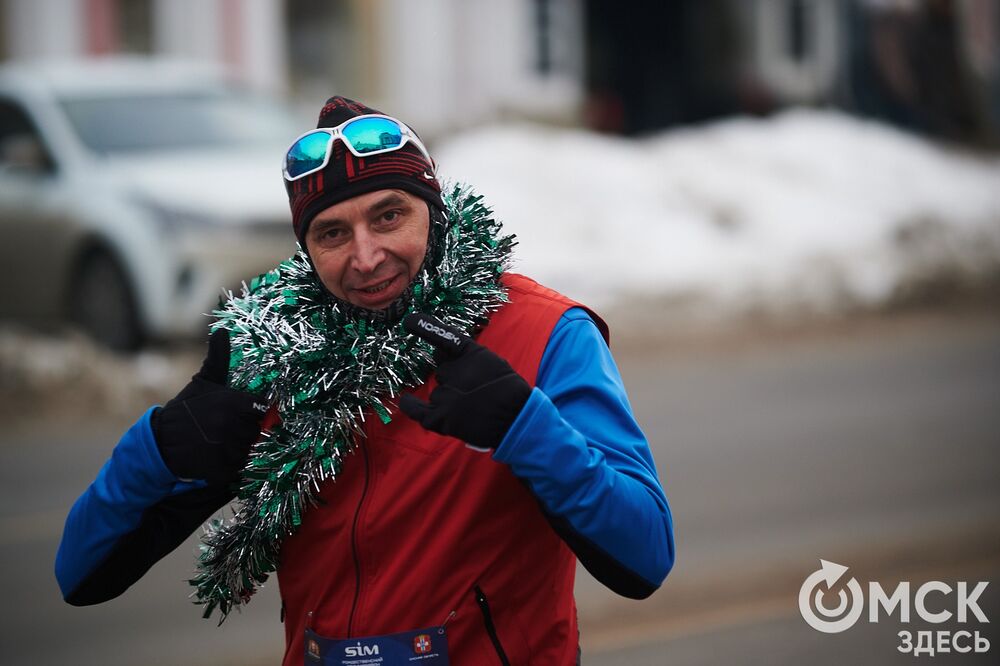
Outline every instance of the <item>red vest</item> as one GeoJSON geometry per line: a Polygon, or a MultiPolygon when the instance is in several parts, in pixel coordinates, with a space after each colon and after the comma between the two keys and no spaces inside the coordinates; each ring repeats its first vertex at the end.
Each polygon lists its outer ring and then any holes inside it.
{"type": "MultiPolygon", "coordinates": [[[[299,530],[284,541],[278,573],[286,633],[285,666],[302,665],[304,656],[303,635],[306,627],[329,638],[370,636],[446,624],[451,663],[460,666],[498,663],[496,648],[487,628],[486,605],[496,637],[511,664],[573,664],[577,657],[578,637],[574,597],[575,556],[547,523],[534,497],[506,466],[454,439],[428,432],[393,406],[391,423],[383,426],[376,417],[366,419],[366,437],[345,460],[339,479],[321,486],[321,505],[308,511],[299,530]]],[[[493,315],[477,341],[504,357],[532,386],[551,331],[566,310],[579,304],[518,274],[504,275],[510,302],[493,315]]],[[[433,377],[414,393],[425,401],[436,383],[433,377]]],[[[607,326],[594,316],[606,338],[607,326]]]]}

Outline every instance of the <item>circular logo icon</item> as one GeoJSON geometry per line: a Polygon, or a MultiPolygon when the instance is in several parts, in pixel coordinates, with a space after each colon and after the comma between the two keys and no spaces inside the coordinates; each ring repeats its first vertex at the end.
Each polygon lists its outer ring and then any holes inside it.
{"type": "Polygon", "coordinates": [[[863,611],[864,600],[861,586],[853,576],[846,584],[846,588],[850,591],[850,600],[843,586],[838,592],[839,603],[831,610],[823,604],[824,589],[828,592],[832,591],[840,578],[847,572],[848,567],[821,559],[821,568],[807,577],[799,591],[799,609],[804,620],[813,628],[823,633],[838,633],[847,630],[856,623],[863,611]]]}

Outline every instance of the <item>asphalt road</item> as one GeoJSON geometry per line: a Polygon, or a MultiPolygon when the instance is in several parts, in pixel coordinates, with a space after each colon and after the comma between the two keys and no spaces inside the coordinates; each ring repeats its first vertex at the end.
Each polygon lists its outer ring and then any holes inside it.
{"type": "MultiPolygon", "coordinates": [[[[998,654],[996,627],[1000,602],[1000,317],[937,316],[849,326],[839,334],[786,336],[737,344],[660,345],[616,351],[638,417],[649,438],[674,513],[678,551],[677,565],[664,587],[646,602],[616,599],[583,574],[577,589],[585,664],[765,664],[901,663],[915,658],[896,652],[898,630],[978,630],[994,644],[984,661],[998,654]],[[808,627],[799,615],[796,598],[802,581],[820,566],[820,558],[844,564],[859,581],[880,581],[887,590],[899,581],[991,581],[980,602],[994,624],[901,625],[895,617],[873,625],[864,620],[842,634],[823,634],[808,627]]],[[[277,664],[283,640],[274,585],[264,590],[245,612],[219,627],[200,618],[182,582],[191,570],[194,539],[167,558],[121,598],[98,607],[72,608],[62,602],[51,572],[65,511],[97,471],[125,424],[100,417],[68,420],[57,416],[10,421],[0,428],[0,567],[6,584],[0,630],[0,661],[5,664],[277,664]]],[[[935,661],[976,663],[970,656],[951,653],[935,661]]]]}

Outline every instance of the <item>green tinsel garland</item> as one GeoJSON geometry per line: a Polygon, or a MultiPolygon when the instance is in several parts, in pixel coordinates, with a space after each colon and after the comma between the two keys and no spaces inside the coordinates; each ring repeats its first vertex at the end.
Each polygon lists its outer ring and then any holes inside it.
{"type": "MultiPolygon", "coordinates": [[[[229,520],[216,519],[205,526],[196,576],[193,580],[195,603],[205,605],[204,618],[220,609],[220,624],[232,609],[246,603],[277,566],[282,540],[297,529],[307,508],[315,505],[321,482],[338,476],[345,455],[352,451],[366,417],[375,414],[384,424],[392,420],[385,401],[398,395],[402,389],[422,385],[433,366],[432,347],[404,332],[400,323],[364,317],[363,312],[339,306],[322,287],[303,251],[252,281],[239,298],[232,295],[214,314],[218,319],[212,326],[230,331],[232,349],[229,378],[231,387],[260,394],[276,407],[283,421],[260,438],[243,469],[236,512],[229,520]]],[[[508,268],[515,237],[501,235],[502,230],[492,213],[468,187],[457,185],[444,195],[448,219],[433,231],[428,255],[414,282],[408,310],[428,313],[473,335],[507,299],[498,277],[508,268]]]]}

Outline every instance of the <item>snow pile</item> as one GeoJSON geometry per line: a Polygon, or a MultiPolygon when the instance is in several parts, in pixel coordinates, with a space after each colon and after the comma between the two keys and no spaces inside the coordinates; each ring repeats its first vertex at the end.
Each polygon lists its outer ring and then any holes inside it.
{"type": "MultiPolygon", "coordinates": [[[[739,118],[632,141],[575,130],[523,125],[478,129],[436,147],[443,177],[472,183],[520,241],[517,269],[590,305],[615,311],[616,323],[652,321],[668,310],[671,323],[743,314],[748,311],[785,314],[834,313],[890,302],[910,286],[942,280],[975,285],[1000,276],[1000,156],[974,158],[886,126],[837,113],[795,110],[764,120],[739,118]]],[[[131,413],[166,399],[182,387],[199,363],[203,347],[123,357],[106,352],[78,337],[49,338],[0,327],[0,394],[9,415],[37,402],[131,413]]]]}
{"type": "Polygon", "coordinates": [[[45,408],[53,408],[62,413],[96,410],[103,414],[138,415],[149,405],[163,403],[180,389],[197,368],[197,354],[187,350],[168,352],[144,352],[133,355],[119,355],[99,347],[80,335],[46,336],[4,325],[0,330],[0,394],[4,401],[0,413],[7,416],[32,415],[45,408]]]}
{"type": "Polygon", "coordinates": [[[1000,263],[1000,158],[965,155],[892,128],[835,112],[795,110],[767,119],[734,119],[637,140],[607,137],[577,130],[521,125],[476,129],[436,149],[443,177],[471,183],[484,195],[508,230],[520,236],[517,269],[584,302],[604,306],[620,300],[694,298],[730,311],[747,309],[834,311],[852,306],[884,304],[910,283],[943,274],[975,280],[995,274],[1000,263]]]}

